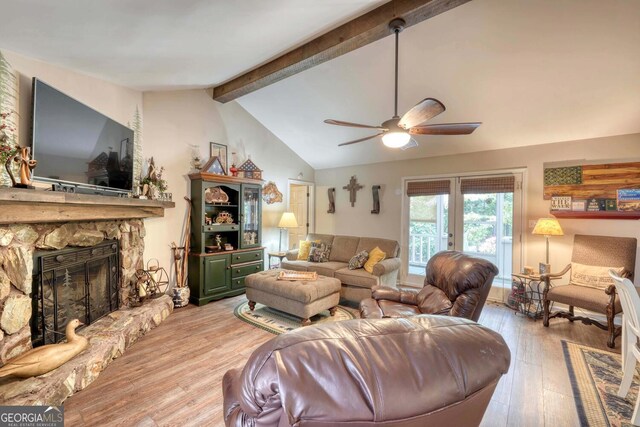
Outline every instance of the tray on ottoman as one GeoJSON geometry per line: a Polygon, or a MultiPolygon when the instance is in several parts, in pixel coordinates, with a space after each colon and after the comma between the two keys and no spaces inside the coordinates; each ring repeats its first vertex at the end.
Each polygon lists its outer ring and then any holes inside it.
{"type": "Polygon", "coordinates": [[[250,309],[254,309],[256,303],[260,303],[270,307],[302,318],[302,324],[307,325],[311,323],[309,318],[325,310],[329,310],[331,315],[334,315],[340,299],[341,282],[337,279],[320,275],[314,280],[299,280],[293,281],[277,279],[282,270],[276,269],[252,274],[245,278],[246,293],[250,309]]]}

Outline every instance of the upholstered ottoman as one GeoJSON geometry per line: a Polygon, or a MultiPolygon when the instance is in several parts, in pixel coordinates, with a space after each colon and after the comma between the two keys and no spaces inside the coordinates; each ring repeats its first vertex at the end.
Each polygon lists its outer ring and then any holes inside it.
{"type": "Polygon", "coordinates": [[[270,307],[302,318],[302,325],[309,325],[311,317],[325,310],[329,310],[332,317],[338,305],[340,297],[341,282],[337,279],[319,275],[316,281],[290,281],[276,280],[281,269],[275,269],[249,275],[245,278],[246,296],[249,301],[249,306],[252,311],[256,303],[260,303],[270,307]]]}

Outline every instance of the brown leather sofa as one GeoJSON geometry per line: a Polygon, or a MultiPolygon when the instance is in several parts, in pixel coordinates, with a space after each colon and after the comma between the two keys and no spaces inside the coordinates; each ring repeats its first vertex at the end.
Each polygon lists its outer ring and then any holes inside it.
{"type": "Polygon", "coordinates": [[[379,424],[396,427],[461,426],[478,426],[499,380],[508,370],[510,363],[510,352],[502,337],[496,332],[466,319],[426,315],[402,319],[377,319],[344,321],[303,328],[278,336],[255,350],[242,370],[236,369],[228,371],[223,378],[224,416],[226,426],[285,426],[316,427],[336,426],[365,427],[379,424]]]}
{"type": "Polygon", "coordinates": [[[361,318],[405,317],[422,314],[433,314],[446,315],[466,318],[477,321],[490,291],[493,279],[498,274],[498,268],[490,262],[483,259],[469,256],[457,251],[443,251],[434,255],[427,264],[424,286],[419,292],[414,290],[399,290],[382,286],[374,287],[372,291],[372,298],[360,302],[361,318]]]}

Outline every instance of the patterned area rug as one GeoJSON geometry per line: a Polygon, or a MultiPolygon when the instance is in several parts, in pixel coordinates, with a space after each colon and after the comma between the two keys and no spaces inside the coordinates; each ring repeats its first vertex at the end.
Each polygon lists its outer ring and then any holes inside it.
{"type": "MultiPolygon", "coordinates": [[[[271,333],[278,335],[301,327],[301,319],[297,317],[269,307],[261,304],[257,303],[254,311],[250,311],[247,300],[237,306],[234,311],[235,316],[245,322],[271,333]]],[[[356,318],[355,314],[349,309],[339,305],[334,316],[330,316],[329,311],[327,310],[311,318],[312,324],[331,322],[354,319],[356,318]]]]}
{"type": "Polygon", "coordinates": [[[607,426],[622,427],[633,426],[629,421],[633,413],[640,381],[637,371],[630,390],[626,398],[621,398],[616,395],[622,377],[621,364],[621,355],[570,342],[562,341],[565,358],[569,373],[581,426],[607,426]]]}

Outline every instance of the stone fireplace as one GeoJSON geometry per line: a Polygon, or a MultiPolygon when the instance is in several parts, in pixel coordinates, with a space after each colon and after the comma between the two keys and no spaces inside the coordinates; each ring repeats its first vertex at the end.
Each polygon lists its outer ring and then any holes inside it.
{"type": "Polygon", "coordinates": [[[119,356],[142,335],[162,322],[173,310],[171,297],[163,296],[140,307],[131,308],[127,305],[136,283],[136,270],[144,267],[144,218],[164,216],[164,209],[174,207],[174,203],[98,196],[11,189],[0,189],[0,309],[0,365],[38,345],[53,343],[63,339],[64,327],[69,320],[77,318],[89,325],[78,332],[89,339],[89,348],[61,367],[45,375],[24,380],[0,379],[0,399],[4,404],[21,405],[42,404],[57,405],[92,382],[111,360],[119,356]]]}
{"type": "MultiPolygon", "coordinates": [[[[35,298],[42,298],[33,282],[35,269],[33,263],[34,256],[41,255],[50,264],[56,263],[55,256],[71,251],[57,252],[67,248],[90,248],[105,242],[108,246],[117,244],[119,253],[118,274],[121,280],[119,285],[116,289],[119,306],[126,306],[134,285],[136,269],[143,268],[144,238],[145,233],[143,220],[134,219],[122,221],[77,222],[60,224],[27,224],[13,225],[0,229],[0,259],[2,263],[0,270],[0,300],[4,300],[3,307],[0,311],[0,329],[3,336],[0,342],[0,362],[5,362],[31,348],[32,339],[31,326],[34,305],[31,300],[32,291],[35,298]],[[44,254],[51,251],[51,255],[44,254]]],[[[55,269],[55,277],[44,277],[48,279],[64,280],[65,271],[55,269]]],[[[55,330],[60,332],[65,329],[59,325],[55,330]]],[[[48,287],[43,283],[45,292],[48,287]]],[[[37,341],[40,337],[34,337],[37,341]]]]}
{"type": "Polygon", "coordinates": [[[33,346],[55,343],[63,340],[67,323],[76,318],[85,324],[89,325],[119,308],[119,242],[108,240],[89,248],[72,248],[56,251],[37,251],[34,256],[35,264],[33,279],[31,332],[33,346]]]}

